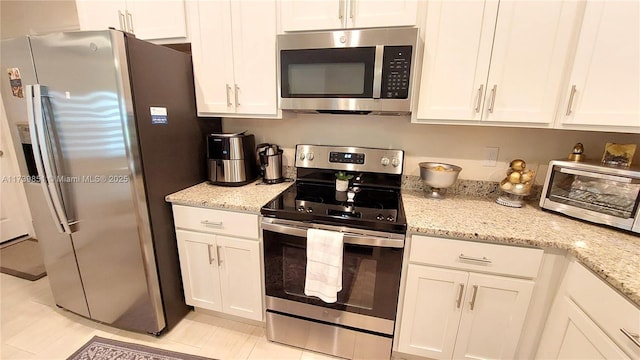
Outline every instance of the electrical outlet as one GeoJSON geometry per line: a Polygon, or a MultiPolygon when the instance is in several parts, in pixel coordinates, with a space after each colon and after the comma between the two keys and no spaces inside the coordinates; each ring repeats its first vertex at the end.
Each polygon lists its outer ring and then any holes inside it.
{"type": "Polygon", "coordinates": [[[483,166],[488,167],[494,167],[496,166],[498,157],[499,149],[498,147],[485,147],[484,152],[484,161],[483,166]]]}

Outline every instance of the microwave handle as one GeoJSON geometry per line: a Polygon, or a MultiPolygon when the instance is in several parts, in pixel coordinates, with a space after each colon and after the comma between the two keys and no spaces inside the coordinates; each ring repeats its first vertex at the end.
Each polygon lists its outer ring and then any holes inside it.
{"type": "Polygon", "coordinates": [[[373,82],[373,99],[381,99],[382,77],[383,67],[384,49],[384,45],[377,45],[375,51],[373,82]]]}
{"type": "Polygon", "coordinates": [[[616,176],[612,175],[589,172],[578,170],[566,168],[561,168],[559,172],[574,175],[584,176],[606,180],[609,180],[624,183],[633,184],[640,183],[640,179],[635,179],[627,177],[616,176]]]}

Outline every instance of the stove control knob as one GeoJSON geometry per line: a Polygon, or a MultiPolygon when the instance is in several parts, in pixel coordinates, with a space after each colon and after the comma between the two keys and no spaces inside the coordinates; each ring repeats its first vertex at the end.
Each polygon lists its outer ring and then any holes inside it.
{"type": "Polygon", "coordinates": [[[307,157],[307,159],[311,161],[312,160],[314,159],[314,154],[311,152],[310,152],[306,155],[307,157]]]}
{"type": "Polygon", "coordinates": [[[378,214],[376,217],[377,220],[384,220],[384,216],[382,214],[378,214]]]}
{"type": "Polygon", "coordinates": [[[304,206],[299,206],[297,209],[298,212],[304,212],[305,210],[304,206]]]}
{"type": "Polygon", "coordinates": [[[400,165],[400,161],[399,159],[394,157],[391,161],[392,166],[394,167],[398,167],[400,165]]]}
{"type": "Polygon", "coordinates": [[[389,215],[386,219],[388,221],[394,221],[394,220],[393,216],[389,215]]]}
{"type": "Polygon", "coordinates": [[[307,214],[308,213],[312,213],[313,211],[314,210],[310,207],[306,209],[307,214]]]}
{"type": "Polygon", "coordinates": [[[305,153],[300,153],[299,155],[299,159],[301,160],[305,160],[305,153]]]}
{"type": "Polygon", "coordinates": [[[384,166],[388,166],[390,162],[389,158],[385,157],[384,156],[381,160],[381,165],[384,166]]]}

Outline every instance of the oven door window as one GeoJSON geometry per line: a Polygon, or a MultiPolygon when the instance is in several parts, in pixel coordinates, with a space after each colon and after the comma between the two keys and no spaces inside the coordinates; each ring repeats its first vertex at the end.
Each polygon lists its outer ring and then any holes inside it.
{"type": "Polygon", "coordinates": [[[373,79],[375,56],[375,47],[363,47],[361,48],[327,49],[290,50],[281,50],[281,85],[283,98],[371,98],[373,94],[373,79]]]}
{"type": "Polygon", "coordinates": [[[548,192],[548,198],[552,201],[624,219],[634,218],[637,212],[640,201],[640,184],[636,183],[625,183],[613,180],[600,178],[593,176],[571,174],[560,171],[563,168],[556,167],[552,175],[548,192]]]}
{"type": "Polygon", "coordinates": [[[269,296],[356,313],[394,320],[399,289],[403,249],[345,244],[343,257],[342,290],[337,295],[337,301],[333,303],[326,303],[318,298],[306,296],[304,292],[306,272],[306,238],[299,237],[268,231],[263,231],[264,241],[266,294],[269,296]]]}

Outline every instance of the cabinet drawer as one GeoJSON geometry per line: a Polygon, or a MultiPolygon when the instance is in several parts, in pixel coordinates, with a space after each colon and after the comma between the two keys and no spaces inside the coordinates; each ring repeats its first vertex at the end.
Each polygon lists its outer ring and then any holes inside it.
{"type": "Polygon", "coordinates": [[[572,262],[569,267],[567,275],[567,293],[584,312],[626,353],[632,358],[640,359],[640,347],[635,344],[623,333],[622,329],[636,335],[640,333],[640,310],[623,296],[582,265],[576,262],[572,262]]]}
{"type": "Polygon", "coordinates": [[[536,277],[542,260],[543,250],[504,245],[481,243],[477,242],[413,235],[411,243],[410,261],[414,263],[421,263],[438,266],[455,268],[473,271],[508,275],[512,276],[532,278],[536,277]]]}
{"type": "Polygon", "coordinates": [[[174,220],[176,229],[182,229],[202,232],[236,236],[248,238],[259,238],[259,226],[258,215],[237,212],[177,205],[173,205],[173,210],[174,220]]]}

